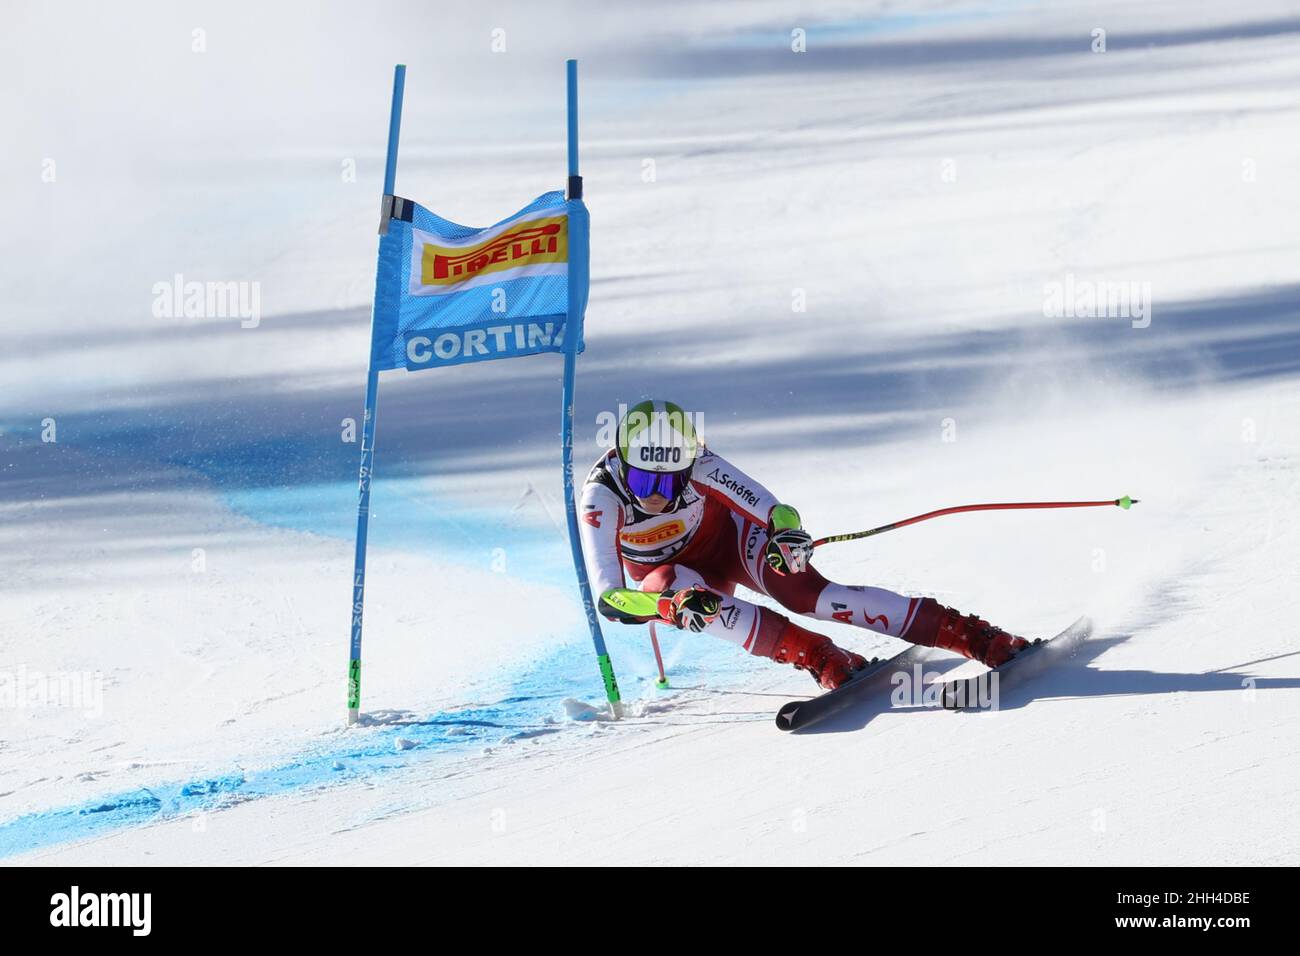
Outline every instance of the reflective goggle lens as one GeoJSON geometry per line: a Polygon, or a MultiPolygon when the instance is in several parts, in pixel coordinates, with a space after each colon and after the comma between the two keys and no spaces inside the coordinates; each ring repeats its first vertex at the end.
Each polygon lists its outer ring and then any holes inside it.
{"type": "Polygon", "coordinates": [[[629,465],[625,469],[624,479],[626,485],[633,495],[643,500],[655,494],[659,494],[670,500],[677,498],[685,489],[689,481],[689,472],[674,472],[670,473],[646,471],[629,465]]]}

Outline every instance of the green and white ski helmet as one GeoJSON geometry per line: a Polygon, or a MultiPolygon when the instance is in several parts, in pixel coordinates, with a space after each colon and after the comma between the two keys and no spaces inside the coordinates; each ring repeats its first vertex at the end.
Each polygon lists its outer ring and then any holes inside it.
{"type": "Polygon", "coordinates": [[[647,471],[663,473],[689,471],[695,462],[699,444],[691,418],[681,407],[673,403],[661,401],[644,401],[628,409],[619,423],[617,442],[618,456],[624,465],[647,471]]]}

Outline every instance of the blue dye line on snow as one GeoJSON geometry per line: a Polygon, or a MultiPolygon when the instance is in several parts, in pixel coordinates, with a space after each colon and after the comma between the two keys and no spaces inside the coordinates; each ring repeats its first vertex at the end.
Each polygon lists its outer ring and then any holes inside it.
{"type": "Polygon", "coordinates": [[[31,813],[0,824],[0,858],[68,841],[85,839],[129,826],[159,822],[223,808],[252,799],[295,791],[319,788],[407,766],[430,755],[483,744],[485,735],[507,733],[525,716],[516,710],[489,706],[441,713],[427,719],[402,721],[361,736],[349,734],[347,739],[265,769],[244,770],[145,787],[96,798],[81,805],[31,813]]]}
{"type": "MultiPolygon", "coordinates": [[[[436,554],[440,561],[483,570],[502,569],[503,581],[516,580],[576,588],[565,530],[558,522],[563,520],[562,510],[547,520],[539,503],[526,501],[520,515],[468,507],[442,494],[431,479],[392,478],[374,483],[371,494],[370,540],[372,548],[404,550],[421,554],[436,554]]],[[[331,483],[280,487],[251,487],[224,491],[221,498],[233,511],[266,526],[306,532],[353,542],[356,528],[356,484],[331,483]]]]}
{"type": "MultiPolygon", "coordinates": [[[[158,823],[223,809],[258,798],[325,788],[441,759],[466,758],[479,748],[561,731],[574,723],[563,714],[563,699],[590,697],[599,684],[593,652],[576,610],[574,636],[491,693],[496,701],[422,715],[362,714],[366,723],[272,765],[153,785],[100,797],[78,805],[34,812],[0,823],[0,858],[132,827],[158,823]]],[[[501,547],[509,564],[503,582],[525,578],[531,582],[573,586],[571,560],[562,531],[549,522],[451,505],[423,481],[393,479],[375,485],[372,501],[380,517],[374,546],[436,553],[441,560],[460,554],[463,564],[489,568],[495,547],[501,547]],[[402,518],[390,526],[383,522],[384,511],[402,518]]],[[[348,539],[354,530],[355,485],[347,484],[226,490],[223,497],[233,510],[261,524],[348,539]]],[[[627,699],[638,685],[652,694],[655,665],[642,628],[605,628],[627,699]]],[[[710,674],[748,666],[750,661],[725,642],[698,641],[690,640],[692,665],[669,663],[675,678],[691,682],[705,667],[710,674]]],[[[665,652],[673,662],[677,635],[664,634],[665,652]]]]}
{"type": "MultiPolygon", "coordinates": [[[[586,672],[594,670],[593,651],[582,641],[573,641],[540,660],[512,685],[510,694],[490,704],[476,704],[423,716],[410,714],[367,716],[361,728],[341,732],[333,739],[269,767],[241,769],[100,796],[79,805],[34,812],[0,823],[0,858],[93,837],[134,826],[159,823],[218,810],[263,797],[322,789],[442,759],[471,756],[477,748],[504,746],[575,726],[562,712],[562,700],[589,692],[594,681],[586,672]]],[[[653,685],[653,662],[647,647],[639,656],[629,648],[622,658],[623,664],[638,665],[624,677],[629,687],[639,683],[649,690],[653,685]]],[[[696,679],[696,666],[676,668],[675,677],[689,681],[696,679]]]]}

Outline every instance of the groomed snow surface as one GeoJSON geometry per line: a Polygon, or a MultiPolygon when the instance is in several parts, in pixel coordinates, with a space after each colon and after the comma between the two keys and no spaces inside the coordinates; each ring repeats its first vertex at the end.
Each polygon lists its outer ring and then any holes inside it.
{"type": "MultiPolygon", "coordinates": [[[[1291,605],[1300,564],[1300,137],[1300,20],[1281,3],[1205,4],[865,4],[675,7],[592,21],[577,40],[539,29],[526,7],[392,44],[391,24],[281,33],[284,55],[313,84],[283,86],[244,15],[212,8],[205,54],[189,52],[191,23],[159,6],[148,26],[85,20],[83,35],[27,15],[2,42],[18,148],[6,151],[3,297],[14,313],[0,332],[0,693],[0,856],[15,864],[1242,864],[1300,863],[1300,657],[1291,605]],[[604,627],[629,713],[609,721],[565,542],[558,462],[559,358],[545,357],[383,378],[365,622],[362,726],[343,728],[357,456],[343,420],[360,418],[388,77],[395,56],[410,64],[398,190],[460,222],[490,223],[562,181],[562,58],[583,61],[583,169],[593,222],[593,283],[576,411],[579,468],[598,455],[597,428],[623,402],[665,396],[703,414],[705,440],[798,507],[814,535],[856,530],[946,505],[976,501],[1137,497],[1135,508],[961,515],[818,551],[817,566],[832,579],[928,595],[1032,637],[1054,633],[1087,612],[1096,631],[1069,662],[1004,695],[996,712],[956,713],[877,700],[798,736],[775,729],[779,704],[816,690],[808,677],[703,637],[660,629],[673,688],[659,691],[646,628],[604,627]],[[260,283],[261,320],[156,318],[150,289],[175,276],[260,283]],[[1150,289],[1146,317],[1044,315],[1049,290],[1067,284],[1150,289]],[[462,74],[479,97],[440,124],[438,92],[462,74]],[[111,102],[136,104],[114,137],[125,157],[84,132],[104,122],[111,102]],[[109,50],[119,67],[103,89],[84,83],[109,50]],[[22,80],[35,62],[63,71],[64,85],[22,80]],[[495,25],[505,26],[513,53],[489,52],[495,25]],[[32,173],[46,156],[58,162],[54,183],[32,173]],[[807,30],[808,52],[790,52],[791,28],[807,30]],[[317,119],[262,122],[266,112],[317,119]]],[[[844,625],[815,626],[865,654],[895,653],[905,644],[844,625]]],[[[934,651],[925,679],[980,668],[934,651]]]]}

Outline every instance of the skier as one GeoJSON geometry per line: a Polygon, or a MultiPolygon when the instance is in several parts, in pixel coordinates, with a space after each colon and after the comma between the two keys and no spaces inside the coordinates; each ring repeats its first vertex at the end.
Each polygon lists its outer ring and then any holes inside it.
{"type": "Polygon", "coordinates": [[[581,501],[582,540],[593,591],[603,616],[624,623],[662,622],[729,640],[753,654],[809,671],[821,687],[833,690],[868,663],[864,658],[772,611],[734,596],[736,584],[770,596],[791,612],[820,620],[843,622],[926,646],[940,647],[997,667],[1029,643],[972,615],[965,616],[928,598],[907,597],[882,588],[831,583],[810,565],[813,538],[803,529],[797,511],[699,442],[689,416],[676,404],[647,400],[628,410],[620,422],[616,444],[597,461],[584,484],[581,501]],[[627,588],[624,571],[639,587],[627,588]]]}

